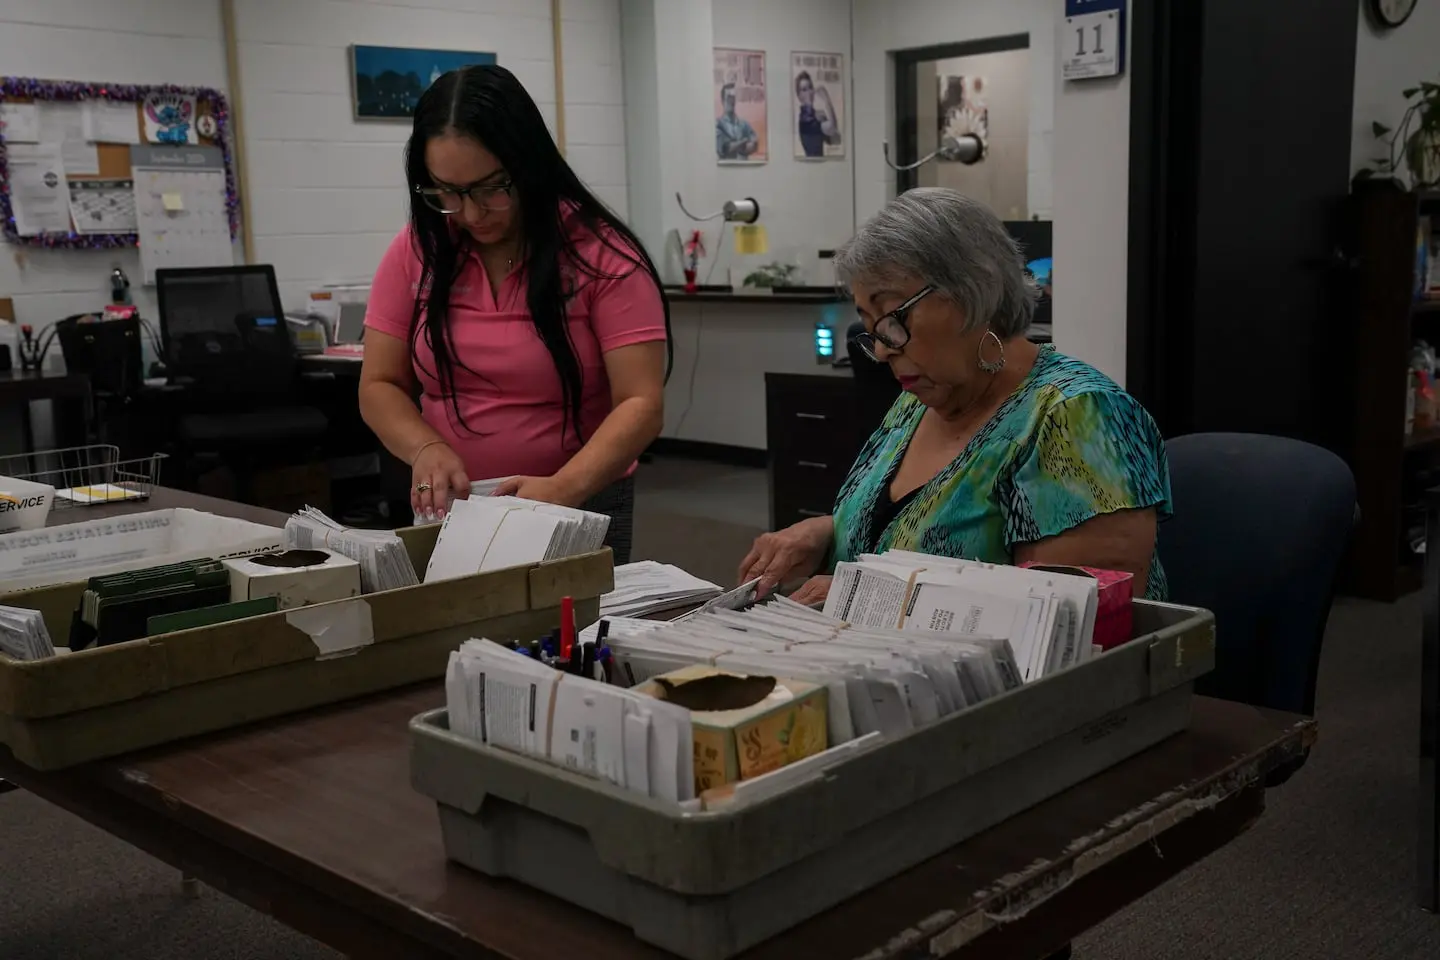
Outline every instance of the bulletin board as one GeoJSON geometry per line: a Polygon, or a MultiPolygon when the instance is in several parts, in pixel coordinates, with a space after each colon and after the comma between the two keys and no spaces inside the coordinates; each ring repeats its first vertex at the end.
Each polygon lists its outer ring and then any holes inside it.
{"type": "MultiPolygon", "coordinates": [[[[132,164],[132,156],[153,155],[157,148],[174,147],[178,155],[191,147],[191,163],[208,148],[217,161],[213,166],[217,182],[223,166],[223,196],[217,191],[210,209],[204,211],[212,225],[228,226],[229,242],[239,234],[239,207],[229,129],[229,109],[224,95],[210,88],[163,85],[128,85],[0,77],[0,231],[11,244],[52,249],[107,249],[142,246],[146,209],[162,200],[141,196],[139,175],[147,174],[132,164]],[[34,155],[51,156],[53,146],[31,131],[11,142],[6,131],[39,115],[51,104],[79,106],[50,109],[44,117],[83,116],[86,133],[95,133],[94,139],[65,140],[65,177],[70,211],[86,210],[108,189],[109,199],[87,213],[97,223],[108,222],[98,215],[106,202],[119,205],[127,182],[135,206],[141,210],[138,227],[115,232],[78,231],[73,215],[66,230],[49,229],[23,236],[17,220],[20,157],[34,169],[34,155]],[[78,165],[95,168],[71,174],[71,159],[78,165]],[[133,111],[134,131],[130,130],[125,107],[133,111]],[[16,155],[12,171],[11,151],[16,155]]],[[[164,193],[162,209],[178,213],[176,193],[164,193]]],[[[122,223],[137,215],[118,209],[113,220],[122,223]]],[[[51,208],[42,220],[59,227],[57,212],[51,208]]],[[[193,171],[175,171],[173,176],[196,175],[193,171]]]]}

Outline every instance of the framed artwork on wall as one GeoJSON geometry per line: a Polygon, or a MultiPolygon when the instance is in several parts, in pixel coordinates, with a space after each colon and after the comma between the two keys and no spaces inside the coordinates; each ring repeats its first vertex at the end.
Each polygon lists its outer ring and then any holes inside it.
{"type": "Polygon", "coordinates": [[[845,156],[844,126],[845,92],[843,54],[798,51],[791,54],[792,134],[795,158],[807,160],[839,159],[845,156]]]}
{"type": "Polygon", "coordinates": [[[724,48],[714,48],[714,103],[716,115],[716,161],[723,164],[762,164],[768,161],[767,110],[765,55],[764,51],[724,48]]]}
{"type": "Polygon", "coordinates": [[[412,117],[421,94],[444,73],[466,66],[497,63],[495,53],[352,45],[350,51],[352,96],[355,120],[407,120],[412,117]]]}

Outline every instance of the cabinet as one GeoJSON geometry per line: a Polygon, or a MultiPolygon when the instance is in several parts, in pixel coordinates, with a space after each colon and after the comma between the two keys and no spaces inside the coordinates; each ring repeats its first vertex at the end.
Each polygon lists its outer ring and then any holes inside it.
{"type": "Polygon", "coordinates": [[[837,494],[854,460],[876,425],[874,417],[862,415],[860,396],[853,377],[768,373],[765,378],[769,482],[772,529],[780,529],[806,518],[831,514],[837,494]]]}
{"type": "Polygon", "coordinates": [[[1409,351],[1417,339],[1440,347],[1440,301],[1417,299],[1417,253],[1422,217],[1440,225],[1440,192],[1409,193],[1381,182],[1359,185],[1351,198],[1355,264],[1355,322],[1351,336],[1355,401],[1349,455],[1356,479],[1360,512],[1344,585],[1345,590],[1366,598],[1388,601],[1419,587],[1422,556],[1415,547],[1423,541],[1425,518],[1424,493],[1440,482],[1440,428],[1406,432],[1409,351]]]}

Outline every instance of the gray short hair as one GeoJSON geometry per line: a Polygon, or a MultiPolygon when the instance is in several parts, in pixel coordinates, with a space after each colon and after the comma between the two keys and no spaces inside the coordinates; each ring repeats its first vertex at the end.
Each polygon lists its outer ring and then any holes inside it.
{"type": "Polygon", "coordinates": [[[1025,272],[1020,248],[998,217],[983,204],[948,188],[916,188],[894,198],[837,251],[834,263],[837,279],[844,285],[908,276],[932,285],[965,312],[967,331],[986,326],[1003,339],[1022,334],[1030,325],[1038,292],[1032,278],[1025,272]]]}

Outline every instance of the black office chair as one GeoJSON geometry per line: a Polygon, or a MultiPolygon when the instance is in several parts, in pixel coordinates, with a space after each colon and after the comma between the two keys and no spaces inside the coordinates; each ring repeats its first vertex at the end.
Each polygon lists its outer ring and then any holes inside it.
{"type": "MultiPolygon", "coordinates": [[[[1174,516],[1159,526],[1158,551],[1168,577],[1172,601],[1207,608],[1216,615],[1216,670],[1196,684],[1198,693],[1312,716],[1322,641],[1340,567],[1356,515],[1356,486],[1350,469],[1338,456],[1322,448],[1292,439],[1254,434],[1213,433],[1183,436],[1167,441],[1174,516]]],[[[1292,773],[1298,764],[1276,777],[1277,782],[1292,773]]]]}
{"type": "Polygon", "coordinates": [[[866,436],[879,425],[900,391],[900,387],[888,365],[871,359],[856,343],[854,337],[865,330],[863,323],[857,321],[850,326],[846,333],[847,351],[856,385],[858,423],[862,436],[866,436]]]}
{"type": "Polygon", "coordinates": [[[195,489],[202,475],[223,465],[235,476],[238,498],[255,502],[254,478],[263,470],[316,462],[329,424],[322,411],[301,401],[299,360],[279,300],[273,268],[266,266],[156,271],[162,336],[172,377],[183,379],[186,388],[178,401],[186,408],[175,426],[187,487],[195,489]]]}

